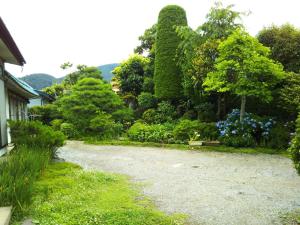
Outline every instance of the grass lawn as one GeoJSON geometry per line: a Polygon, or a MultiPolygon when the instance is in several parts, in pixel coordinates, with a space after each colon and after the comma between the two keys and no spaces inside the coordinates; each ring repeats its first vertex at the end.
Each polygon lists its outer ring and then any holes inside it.
{"type": "Polygon", "coordinates": [[[259,147],[253,148],[248,147],[244,148],[240,148],[228,147],[223,145],[217,146],[191,146],[183,144],[166,144],[147,142],[135,142],[127,140],[103,140],[105,141],[88,138],[87,138],[83,141],[88,144],[103,145],[118,145],[131,146],[152,147],[159,147],[169,149],[189,150],[208,151],[222,152],[237,153],[258,154],[262,153],[267,154],[279,154],[288,157],[291,155],[286,150],[282,150],[267,148],[263,148],[259,147]]]}
{"type": "MultiPolygon", "coordinates": [[[[69,163],[55,163],[48,166],[41,178],[37,181],[34,187],[34,196],[33,201],[28,211],[29,217],[32,218],[34,223],[42,225],[95,225],[99,224],[107,225],[111,224],[118,225],[141,225],[139,224],[160,225],[184,224],[185,219],[185,215],[166,215],[155,208],[150,200],[139,194],[138,188],[130,183],[127,177],[119,175],[84,171],[77,165],[69,163]]],[[[13,224],[19,224],[17,221],[13,224]]]]}

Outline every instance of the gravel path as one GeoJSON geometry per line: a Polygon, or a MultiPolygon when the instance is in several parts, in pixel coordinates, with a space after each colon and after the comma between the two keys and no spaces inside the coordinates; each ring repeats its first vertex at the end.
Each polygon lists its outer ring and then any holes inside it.
{"type": "Polygon", "coordinates": [[[142,182],[147,184],[143,189],[144,193],[152,198],[160,209],[168,213],[184,213],[190,215],[190,224],[229,225],[270,225],[280,224],[280,215],[300,207],[300,178],[296,173],[290,160],[281,156],[236,154],[211,152],[203,152],[172,150],[168,150],[156,148],[123,146],[105,146],[87,145],[80,142],[71,141],[59,151],[60,157],[79,164],[86,168],[130,175],[134,181],[142,182]]]}

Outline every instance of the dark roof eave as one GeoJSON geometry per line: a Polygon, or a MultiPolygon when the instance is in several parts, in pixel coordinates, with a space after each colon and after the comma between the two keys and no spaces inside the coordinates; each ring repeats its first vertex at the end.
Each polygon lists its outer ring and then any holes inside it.
{"type": "Polygon", "coordinates": [[[5,44],[10,50],[11,52],[14,56],[18,62],[20,66],[23,66],[26,62],[20,51],[17,46],[10,33],[4,23],[1,17],[0,18],[0,37],[5,44]]]}

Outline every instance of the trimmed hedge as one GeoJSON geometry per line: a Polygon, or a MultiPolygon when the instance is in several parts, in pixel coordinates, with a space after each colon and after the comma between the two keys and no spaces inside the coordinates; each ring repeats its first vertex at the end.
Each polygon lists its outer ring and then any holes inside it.
{"type": "Polygon", "coordinates": [[[160,11],[158,19],[157,30],[155,60],[154,85],[155,83],[155,94],[158,98],[168,100],[177,99],[181,97],[182,90],[181,81],[181,73],[175,61],[176,51],[180,41],[180,39],[176,32],[176,26],[187,26],[187,22],[185,10],[180,7],[175,5],[170,5],[165,7],[160,11]]]}

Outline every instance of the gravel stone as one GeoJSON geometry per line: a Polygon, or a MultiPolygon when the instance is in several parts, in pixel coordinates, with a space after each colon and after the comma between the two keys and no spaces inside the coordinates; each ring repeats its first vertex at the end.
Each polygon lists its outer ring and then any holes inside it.
{"type": "Polygon", "coordinates": [[[296,173],[291,160],[282,156],[262,154],[257,155],[213,152],[170,150],[158,148],[123,146],[106,146],[88,145],[78,141],[68,141],[67,145],[60,149],[59,156],[69,161],[80,164],[83,168],[129,175],[133,181],[145,184],[142,191],[153,200],[158,208],[167,213],[183,213],[189,215],[189,224],[228,225],[271,225],[282,224],[280,216],[286,213],[300,208],[300,178],[296,173]]]}

